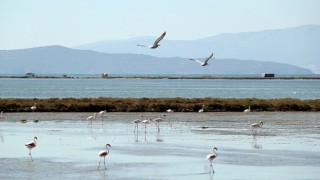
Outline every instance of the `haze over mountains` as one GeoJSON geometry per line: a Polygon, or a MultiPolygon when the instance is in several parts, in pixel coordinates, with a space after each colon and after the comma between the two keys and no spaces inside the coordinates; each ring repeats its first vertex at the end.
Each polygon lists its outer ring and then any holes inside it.
{"type": "Polygon", "coordinates": [[[196,40],[170,40],[170,33],[169,31],[158,49],[152,50],[136,46],[138,44],[152,44],[158,35],[159,35],[163,32],[155,32],[155,37],[143,37],[131,39],[114,41],[103,41],[74,47],[78,49],[83,49],[109,53],[123,53],[144,54],[159,57],[175,57],[188,58],[205,57],[213,52],[215,57],[219,59],[236,59],[251,60],[268,61],[291,64],[309,69],[316,73],[320,73],[320,25],[306,25],[302,26],[284,29],[278,29],[255,32],[231,33],[223,34],[196,40]]]}
{"type": "Polygon", "coordinates": [[[32,72],[38,74],[99,74],[103,73],[116,74],[200,74],[204,75],[221,74],[258,74],[265,73],[288,74],[312,74],[310,70],[282,63],[267,62],[247,60],[225,59],[215,59],[209,61],[209,66],[202,67],[197,63],[188,59],[175,57],[169,58],[160,58],[152,56],[139,54],[125,54],[103,53],[87,50],[79,50],[68,48],[61,46],[48,46],[28,49],[14,50],[0,50],[0,74],[23,74],[28,72],[32,72]]]}
{"type": "Polygon", "coordinates": [[[53,74],[57,73],[70,74],[98,74],[102,73],[117,74],[206,74],[210,75],[215,74],[259,74],[264,73],[287,74],[312,74],[313,72],[320,73],[320,25],[307,25],[293,28],[231,34],[224,34],[197,40],[184,41],[178,40],[170,40],[170,34],[168,31],[164,40],[160,42],[161,46],[156,49],[145,48],[136,46],[138,44],[152,44],[157,37],[144,37],[125,40],[113,41],[106,41],[78,46],[73,49],[61,46],[52,46],[15,50],[0,50],[0,74],[21,74],[29,72],[33,72],[37,74],[53,74]],[[205,58],[209,56],[213,51],[215,59],[209,61],[210,66],[202,67],[197,63],[187,58],[205,58]]]}

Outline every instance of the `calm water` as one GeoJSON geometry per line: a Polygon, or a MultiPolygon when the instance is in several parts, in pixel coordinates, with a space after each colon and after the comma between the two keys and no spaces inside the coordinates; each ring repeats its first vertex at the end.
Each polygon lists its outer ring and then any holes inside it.
{"type": "MultiPolygon", "coordinates": [[[[161,123],[159,134],[154,123],[149,124],[145,134],[143,125],[139,125],[139,133],[133,133],[134,125],[130,122],[139,117],[139,113],[107,113],[102,123],[101,117],[97,118],[92,124],[84,119],[93,113],[5,113],[5,119],[0,120],[0,179],[140,179],[175,179],[202,179],[206,180],[219,179],[237,179],[241,180],[254,179],[309,179],[315,180],[320,178],[319,170],[320,166],[319,142],[320,136],[320,117],[318,112],[266,112],[254,112],[247,116],[242,113],[175,113],[167,116],[166,122],[161,123]],[[98,151],[103,150],[106,143],[111,143],[110,154],[106,157],[107,170],[97,170],[99,160],[98,151]],[[218,148],[218,156],[214,161],[214,174],[210,173],[209,162],[204,158],[210,153],[213,146],[218,148]],[[32,150],[33,161],[31,163],[25,143],[31,140],[34,136],[38,136],[37,147],[32,150]],[[249,124],[260,121],[264,121],[263,129],[259,129],[257,136],[252,136],[249,124]],[[20,119],[28,119],[28,123],[20,123],[20,119]],[[40,123],[34,123],[31,119],[39,119],[40,123]]],[[[161,113],[143,113],[145,118],[155,118],[161,116],[161,113]]]]}
{"type": "Polygon", "coordinates": [[[205,79],[201,80],[179,79],[28,79],[2,78],[0,81],[0,98],[59,98],[72,97],[76,98],[93,97],[130,97],[134,98],[147,97],[157,98],[158,97],[174,97],[197,98],[205,97],[226,98],[262,98],[266,99],[273,98],[287,98],[310,99],[320,99],[320,80],[211,80],[205,79]]]}

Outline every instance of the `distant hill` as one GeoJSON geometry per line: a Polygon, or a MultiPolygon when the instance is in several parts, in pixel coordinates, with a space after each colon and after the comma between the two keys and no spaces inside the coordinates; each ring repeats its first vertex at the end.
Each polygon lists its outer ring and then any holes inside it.
{"type": "Polygon", "coordinates": [[[224,34],[197,40],[170,40],[170,33],[169,31],[158,49],[151,50],[149,49],[136,46],[136,44],[152,44],[156,37],[145,37],[115,41],[104,41],[78,46],[73,48],[91,50],[109,53],[123,53],[144,54],[159,57],[180,57],[184,58],[201,57],[207,56],[213,52],[216,58],[223,59],[229,58],[236,59],[247,59],[285,63],[307,68],[316,73],[320,73],[320,25],[307,25],[284,29],[278,29],[255,32],[231,33],[224,34]]]}
{"type": "Polygon", "coordinates": [[[287,74],[313,74],[310,70],[283,63],[266,62],[250,60],[224,59],[215,59],[209,61],[210,66],[202,67],[197,63],[188,59],[175,57],[167,58],[160,58],[147,55],[129,54],[104,53],[87,50],[79,50],[68,48],[61,46],[49,46],[28,49],[14,50],[0,50],[0,74],[23,74],[28,72],[32,72],[38,74],[97,74],[101,73],[118,74],[210,74],[259,74],[264,73],[287,74]]]}

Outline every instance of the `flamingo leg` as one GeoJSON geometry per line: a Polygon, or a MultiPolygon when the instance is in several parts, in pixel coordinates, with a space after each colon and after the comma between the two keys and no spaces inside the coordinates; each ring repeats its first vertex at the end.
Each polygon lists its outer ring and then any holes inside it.
{"type": "Polygon", "coordinates": [[[138,124],[135,124],[134,133],[136,131],[137,125],[138,124]]]}
{"type": "Polygon", "coordinates": [[[33,161],[32,154],[31,153],[31,149],[29,149],[29,156],[30,156],[32,163],[33,161]]]}
{"type": "Polygon", "coordinates": [[[98,169],[99,171],[101,161],[101,157],[99,161],[98,169]]]}
{"type": "Polygon", "coordinates": [[[104,163],[105,171],[107,168],[106,167],[105,160],[105,156],[104,159],[104,163]]]}
{"type": "Polygon", "coordinates": [[[211,168],[210,173],[212,169],[212,173],[214,173],[214,170],[212,164],[212,160],[210,163],[211,168]]]}
{"type": "Polygon", "coordinates": [[[145,125],[145,134],[146,132],[146,123],[145,125]]]}

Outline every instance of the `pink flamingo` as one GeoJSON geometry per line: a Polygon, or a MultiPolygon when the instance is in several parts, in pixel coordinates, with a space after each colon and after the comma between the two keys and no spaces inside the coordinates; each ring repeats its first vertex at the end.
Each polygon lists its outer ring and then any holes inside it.
{"type": "Polygon", "coordinates": [[[252,128],[252,133],[255,135],[257,133],[257,129],[260,128],[262,128],[263,122],[261,121],[258,123],[254,123],[249,126],[252,128]]]}
{"type": "Polygon", "coordinates": [[[109,153],[108,145],[110,147],[112,146],[110,144],[106,144],[106,146],[105,144],[106,150],[103,150],[99,152],[100,159],[98,169],[98,171],[100,166],[101,160],[102,156],[104,159],[104,163],[105,171],[107,169],[105,163],[105,158],[109,153]]]}
{"type": "Polygon", "coordinates": [[[33,161],[33,159],[31,153],[31,148],[32,150],[35,146],[36,147],[37,142],[36,144],[37,137],[34,137],[33,141],[31,141],[25,144],[25,145],[29,150],[29,154],[31,158],[31,161],[33,161]]]}
{"type": "Polygon", "coordinates": [[[138,124],[141,123],[143,116],[144,115],[140,114],[140,119],[135,119],[137,120],[132,121],[132,123],[135,123],[135,127],[134,132],[136,131],[136,128],[138,133],[138,124]]]}
{"type": "Polygon", "coordinates": [[[213,147],[212,151],[213,149],[213,153],[212,154],[208,154],[206,158],[206,159],[210,161],[210,165],[213,172],[214,172],[212,164],[212,162],[217,156],[216,150],[219,150],[215,147],[213,147]]]}

